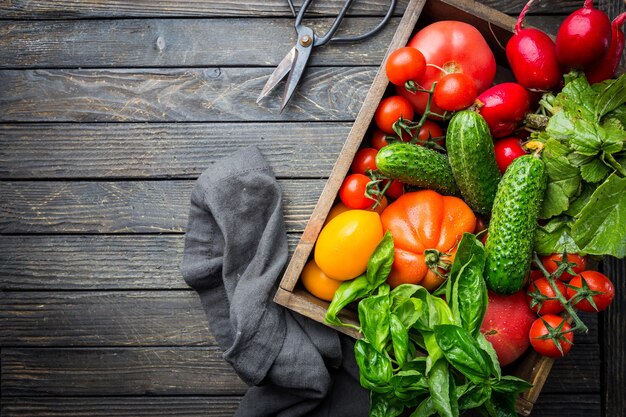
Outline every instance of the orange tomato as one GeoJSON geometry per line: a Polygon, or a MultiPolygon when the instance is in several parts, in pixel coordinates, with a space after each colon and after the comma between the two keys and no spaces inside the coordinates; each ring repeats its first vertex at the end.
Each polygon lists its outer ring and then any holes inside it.
{"type": "Polygon", "coordinates": [[[301,275],[301,280],[305,288],[312,294],[318,298],[331,302],[336,291],[342,283],[342,281],[335,280],[328,277],[317,265],[313,259],[305,265],[301,275]]]}
{"type": "Polygon", "coordinates": [[[369,259],[378,244],[382,240],[383,234],[382,226],[379,214],[373,211],[361,210],[348,210],[338,215],[325,225],[321,231],[316,243],[314,251],[314,258],[317,265],[329,278],[342,281],[352,279],[364,273],[369,259]]]}
{"type": "Polygon", "coordinates": [[[457,243],[465,232],[473,232],[476,225],[476,217],[467,204],[457,197],[445,196],[431,190],[422,190],[404,194],[383,211],[381,218],[384,231],[390,231],[394,239],[394,262],[387,282],[393,287],[405,283],[420,284],[432,291],[442,283],[443,279],[434,272],[442,262],[452,262],[457,243]]]}

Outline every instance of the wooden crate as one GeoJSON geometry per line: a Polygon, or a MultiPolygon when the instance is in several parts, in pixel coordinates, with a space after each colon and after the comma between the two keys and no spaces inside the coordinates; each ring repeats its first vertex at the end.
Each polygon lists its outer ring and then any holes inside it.
{"type": "MultiPolygon", "coordinates": [[[[316,206],[283,276],[274,299],[279,304],[322,323],[329,303],[319,299],[307,292],[298,280],[304,266],[311,257],[312,250],[330,209],[337,200],[338,191],[349,169],[354,156],[364,139],[369,137],[375,111],[379,102],[392,88],[381,65],[344,145],[316,206]]],[[[387,55],[394,50],[405,45],[413,34],[426,25],[439,20],[457,20],[469,23],[478,29],[487,41],[495,56],[498,67],[497,82],[511,77],[503,47],[512,35],[515,24],[514,18],[471,0],[411,0],[387,51],[387,55]]],[[[503,371],[523,378],[533,384],[533,388],[519,397],[516,406],[517,411],[520,415],[529,416],[553,364],[553,360],[538,355],[530,348],[526,355],[516,362],[513,368],[507,368],[503,371]]],[[[358,324],[356,314],[348,309],[340,314],[341,321],[358,324]]],[[[354,329],[336,326],[337,330],[356,338],[360,336],[354,329]]]]}

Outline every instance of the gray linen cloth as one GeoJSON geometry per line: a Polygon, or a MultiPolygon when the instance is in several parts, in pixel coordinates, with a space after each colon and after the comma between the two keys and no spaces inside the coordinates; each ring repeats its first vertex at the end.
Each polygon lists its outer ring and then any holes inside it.
{"type": "Polygon", "coordinates": [[[212,332],[223,351],[223,357],[249,387],[235,415],[260,417],[269,416],[291,417],[302,416],[359,416],[368,414],[369,402],[368,392],[359,386],[352,340],[330,328],[275,304],[273,297],[288,257],[287,238],[282,209],[282,192],[271,170],[259,150],[252,145],[216,162],[201,175],[193,189],[181,271],[186,282],[198,292],[212,332]]]}

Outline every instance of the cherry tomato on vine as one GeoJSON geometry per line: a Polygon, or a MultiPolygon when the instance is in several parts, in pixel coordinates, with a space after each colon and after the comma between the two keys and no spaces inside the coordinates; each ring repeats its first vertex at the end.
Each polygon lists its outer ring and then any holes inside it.
{"type": "Polygon", "coordinates": [[[415,81],[421,78],[424,74],[426,70],[426,62],[423,54],[417,49],[409,47],[402,47],[390,53],[385,66],[387,76],[390,82],[396,85],[404,86],[407,81],[415,81]]]}
{"type": "MultiPolygon", "coordinates": [[[[548,272],[551,274],[555,272],[558,269],[559,263],[563,261],[563,255],[559,253],[555,253],[550,255],[541,257],[542,263],[548,272]]],[[[579,274],[584,271],[587,265],[587,259],[583,256],[576,254],[567,254],[567,262],[576,264],[571,268],[575,274],[579,274]]],[[[566,271],[558,278],[563,281],[568,281],[574,277],[566,271]]]]}
{"type": "Polygon", "coordinates": [[[445,138],[443,136],[443,132],[440,126],[436,123],[430,120],[426,120],[421,127],[417,135],[417,140],[425,142],[432,138],[442,138],[435,141],[439,146],[443,146],[445,138]]]}
{"type": "Polygon", "coordinates": [[[535,350],[541,355],[553,358],[559,358],[568,353],[572,346],[574,337],[573,332],[570,332],[572,326],[563,318],[553,314],[547,314],[535,320],[531,326],[529,334],[531,344],[535,350]],[[545,337],[550,334],[549,328],[552,329],[553,337],[545,337]]]}
{"type": "Polygon", "coordinates": [[[581,311],[590,312],[596,312],[605,310],[611,303],[615,293],[614,287],[610,279],[603,274],[596,271],[584,271],[570,281],[567,290],[567,298],[571,299],[579,293],[584,294],[587,290],[583,282],[583,278],[589,291],[596,293],[587,295],[593,300],[596,307],[595,309],[587,298],[582,299],[573,306],[581,311]]]}
{"type": "Polygon", "coordinates": [[[408,120],[412,120],[414,115],[414,111],[409,101],[402,97],[398,96],[391,96],[382,100],[378,106],[375,113],[375,122],[379,129],[388,134],[391,135],[395,134],[393,127],[394,123],[401,118],[408,120]]]}
{"type": "Polygon", "coordinates": [[[405,193],[404,184],[401,182],[396,180],[392,180],[391,184],[390,184],[385,193],[388,196],[393,199],[396,199],[405,193]]]}
{"type": "Polygon", "coordinates": [[[378,150],[374,148],[363,148],[358,150],[355,156],[351,165],[351,171],[354,173],[362,174],[366,175],[369,170],[373,171],[377,169],[376,164],[376,157],[378,150]]]}
{"type": "Polygon", "coordinates": [[[456,111],[464,109],[473,104],[478,94],[476,86],[473,80],[468,75],[461,73],[449,73],[441,78],[437,83],[434,90],[433,97],[435,104],[440,108],[447,111],[456,111]]]}
{"type": "MultiPolygon", "coordinates": [[[[537,297],[556,298],[556,294],[550,284],[547,278],[543,277],[535,280],[530,283],[527,293],[531,309],[539,314],[557,314],[564,310],[563,304],[557,299],[552,300],[548,299],[542,300],[539,299],[533,302],[533,292],[537,297]]],[[[557,288],[561,294],[565,299],[566,289],[565,284],[557,280],[556,283],[557,288]]]]}
{"type": "Polygon", "coordinates": [[[517,138],[511,137],[498,140],[494,142],[494,149],[497,165],[501,173],[503,174],[514,159],[527,154],[521,144],[521,140],[517,138]]]}
{"type": "Polygon", "coordinates": [[[532,282],[537,280],[541,278],[545,278],[544,274],[543,273],[540,269],[533,269],[531,268],[529,275],[529,281],[532,282]]]}
{"type": "Polygon", "coordinates": [[[370,178],[362,174],[351,174],[346,177],[339,191],[340,200],[348,207],[352,209],[362,209],[362,210],[370,208],[375,202],[374,200],[366,196],[367,185],[370,181],[370,178]]]}
{"type": "Polygon", "coordinates": [[[370,140],[370,145],[371,143],[372,148],[379,150],[390,143],[387,140],[387,134],[381,130],[376,128],[370,140]]]}

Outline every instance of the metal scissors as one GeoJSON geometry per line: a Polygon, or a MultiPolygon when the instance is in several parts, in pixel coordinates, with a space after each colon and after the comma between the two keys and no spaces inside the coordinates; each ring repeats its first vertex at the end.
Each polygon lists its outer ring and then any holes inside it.
{"type": "Polygon", "coordinates": [[[333,37],[354,0],[346,0],[333,23],[323,36],[317,36],[311,28],[301,23],[306,12],[313,0],[305,0],[296,15],[292,0],[288,0],[292,14],[296,17],[295,26],[298,38],[296,44],[282,60],[270,76],[262,90],[256,102],[258,103],[271,92],[284,77],[289,74],[282,97],[281,112],[292,97],[301,78],[313,48],[324,45],[330,42],[339,43],[357,42],[369,38],[381,30],[388,21],[392,14],[396,4],[396,0],[391,0],[389,9],[380,23],[374,28],[368,32],[357,36],[347,37],[333,37]]]}

